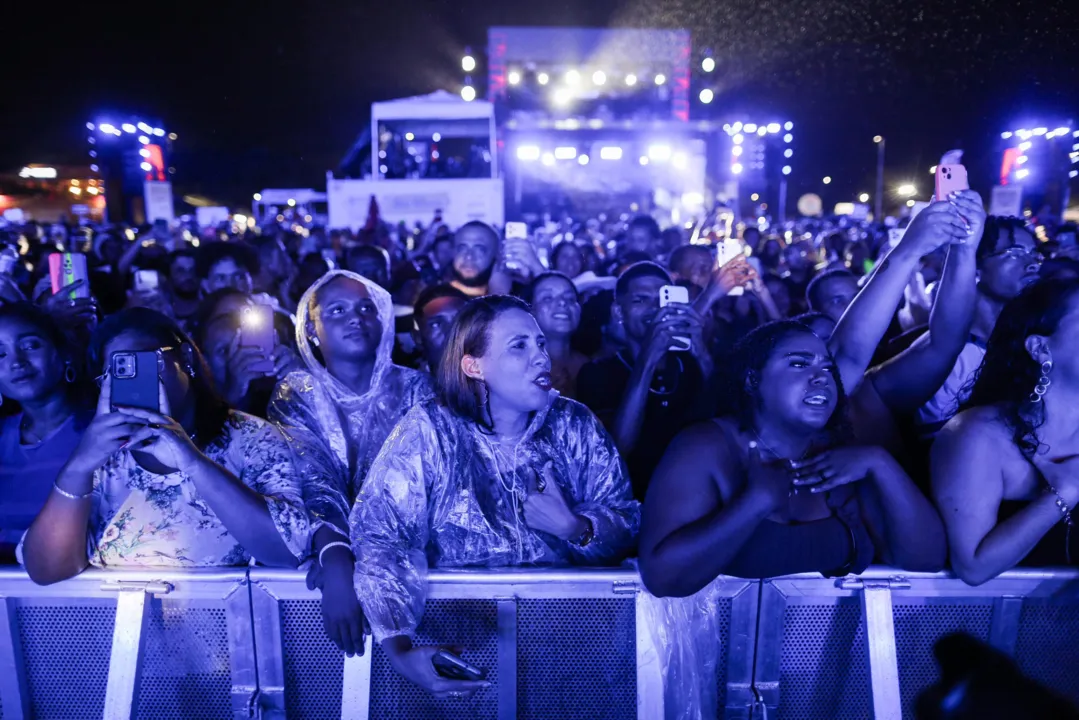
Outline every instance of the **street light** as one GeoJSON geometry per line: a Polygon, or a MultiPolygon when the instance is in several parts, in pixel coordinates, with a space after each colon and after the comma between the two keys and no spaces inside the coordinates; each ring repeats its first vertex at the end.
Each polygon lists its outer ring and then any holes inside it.
{"type": "Polygon", "coordinates": [[[916,186],[911,183],[907,183],[901,185],[896,188],[896,194],[901,197],[910,197],[916,195],[918,191],[916,186]]]}
{"type": "Polygon", "coordinates": [[[859,202],[863,203],[867,203],[868,202],[870,197],[868,193],[861,193],[859,196],[859,202]]]}
{"type": "Polygon", "coordinates": [[[823,179],[823,184],[827,185],[831,183],[832,179],[830,176],[825,176],[823,179]]]}
{"type": "Polygon", "coordinates": [[[883,143],[884,140],[882,136],[878,135],[874,136],[873,141],[875,144],[879,144],[883,143]]]}

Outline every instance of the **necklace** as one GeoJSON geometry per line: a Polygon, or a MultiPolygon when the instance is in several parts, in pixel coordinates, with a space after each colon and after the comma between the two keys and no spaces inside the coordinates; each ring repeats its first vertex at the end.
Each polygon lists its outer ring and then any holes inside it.
{"type": "MultiPolygon", "coordinates": [[[[790,458],[785,458],[766,442],[763,439],[756,429],[751,426],[750,429],[757,441],[762,446],[778,460],[779,460],[789,463],[793,460],[790,458]]],[[[812,444],[796,459],[800,460],[804,459],[810,451],[812,444]]],[[[756,444],[751,441],[751,448],[756,444]]]]}

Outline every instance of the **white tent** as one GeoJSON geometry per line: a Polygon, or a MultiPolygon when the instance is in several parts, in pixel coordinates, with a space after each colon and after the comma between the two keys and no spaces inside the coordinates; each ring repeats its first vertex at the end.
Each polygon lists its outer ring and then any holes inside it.
{"type": "Polygon", "coordinates": [[[491,103],[479,100],[468,102],[457,96],[442,89],[429,94],[372,104],[372,122],[377,123],[383,120],[438,119],[447,120],[462,119],[489,118],[493,120],[495,107],[491,103]]]}

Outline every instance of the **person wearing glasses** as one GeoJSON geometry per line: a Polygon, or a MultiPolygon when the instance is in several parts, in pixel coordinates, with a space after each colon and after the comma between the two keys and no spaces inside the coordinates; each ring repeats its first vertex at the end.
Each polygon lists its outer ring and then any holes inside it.
{"type": "Polygon", "coordinates": [[[277,429],[263,420],[231,410],[215,391],[207,363],[196,346],[172,319],[146,308],[130,308],[106,319],[92,336],[89,364],[100,372],[101,393],[95,415],[53,485],[45,505],[25,536],[22,555],[28,575],[38,584],[51,584],[77,575],[88,567],[203,567],[247,565],[252,558],[271,566],[296,567],[308,544],[309,524],[298,475],[294,471],[289,447],[277,429]],[[112,405],[111,357],[118,352],[153,352],[157,354],[158,411],[112,405]]]}
{"type": "Polygon", "coordinates": [[[948,378],[938,392],[916,414],[921,435],[933,436],[957,413],[969,390],[965,390],[985,357],[987,341],[1005,304],[1039,278],[1041,258],[1037,251],[1035,237],[1022,219],[992,216],[987,219],[976,253],[978,281],[975,312],[969,338],[948,378]]]}

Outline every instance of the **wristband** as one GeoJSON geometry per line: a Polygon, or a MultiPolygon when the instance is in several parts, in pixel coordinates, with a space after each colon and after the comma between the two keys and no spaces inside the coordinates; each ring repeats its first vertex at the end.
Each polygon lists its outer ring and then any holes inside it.
{"type": "Polygon", "coordinates": [[[80,500],[90,498],[94,491],[79,495],[68,492],[61,488],[55,482],[52,489],[64,497],[73,500],[80,500]]]}
{"type": "Polygon", "coordinates": [[[351,547],[350,543],[342,541],[335,541],[327,544],[323,547],[319,553],[319,564],[321,568],[323,565],[323,557],[326,551],[334,547],[344,547],[349,549],[351,555],[351,547]]]}

